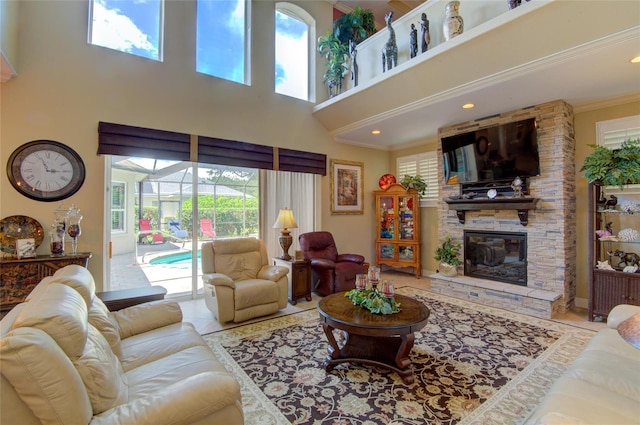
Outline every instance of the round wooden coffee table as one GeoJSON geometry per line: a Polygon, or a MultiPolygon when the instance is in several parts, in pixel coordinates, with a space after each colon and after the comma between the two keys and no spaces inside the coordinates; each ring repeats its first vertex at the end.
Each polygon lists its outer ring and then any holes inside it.
{"type": "Polygon", "coordinates": [[[388,315],[374,314],[362,307],[356,306],[346,297],[344,291],[324,297],[319,303],[318,308],[323,328],[329,343],[328,354],[324,363],[325,370],[330,371],[337,364],[347,362],[355,362],[388,368],[398,373],[406,384],[414,383],[414,376],[410,364],[409,354],[414,344],[414,332],[418,331],[426,325],[430,311],[425,305],[407,296],[395,295],[395,300],[401,304],[401,312],[388,315]],[[333,333],[334,328],[346,332],[346,341],[340,348],[333,333]]]}

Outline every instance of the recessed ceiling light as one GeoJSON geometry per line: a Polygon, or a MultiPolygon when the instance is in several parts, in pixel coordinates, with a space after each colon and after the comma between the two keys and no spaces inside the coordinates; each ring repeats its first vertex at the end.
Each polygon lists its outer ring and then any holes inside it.
{"type": "Polygon", "coordinates": [[[379,130],[372,130],[372,132],[371,133],[375,135],[381,134],[381,131],[379,130]]]}
{"type": "Polygon", "coordinates": [[[464,109],[470,109],[475,107],[475,104],[473,103],[465,103],[467,104],[463,104],[462,107],[464,109]]]}
{"type": "Polygon", "coordinates": [[[636,63],[640,63],[640,56],[639,56],[632,58],[630,62],[635,64],[636,63]]]}

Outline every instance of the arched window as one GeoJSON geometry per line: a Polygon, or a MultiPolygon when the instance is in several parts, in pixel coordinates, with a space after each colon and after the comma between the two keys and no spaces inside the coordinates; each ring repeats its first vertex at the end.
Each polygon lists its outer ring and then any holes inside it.
{"type": "Polygon", "coordinates": [[[305,100],[313,101],[315,97],[314,88],[311,82],[315,81],[314,74],[314,56],[310,53],[314,51],[315,29],[315,20],[304,10],[298,6],[288,3],[276,3],[275,18],[275,92],[281,94],[305,100]]]}

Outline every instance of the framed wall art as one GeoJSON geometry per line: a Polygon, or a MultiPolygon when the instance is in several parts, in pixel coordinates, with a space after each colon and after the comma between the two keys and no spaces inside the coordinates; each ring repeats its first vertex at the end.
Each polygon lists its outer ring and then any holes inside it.
{"type": "Polygon", "coordinates": [[[359,162],[336,160],[332,159],[330,164],[331,184],[331,214],[363,214],[364,210],[363,197],[363,163],[359,162]]]}

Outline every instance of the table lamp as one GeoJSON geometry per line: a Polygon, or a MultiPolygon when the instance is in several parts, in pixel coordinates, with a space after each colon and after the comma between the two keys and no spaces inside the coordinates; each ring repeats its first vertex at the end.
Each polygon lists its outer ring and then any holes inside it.
{"type": "Polygon", "coordinates": [[[284,208],[280,210],[276,221],[272,227],[282,229],[279,239],[279,243],[283,250],[283,254],[278,258],[285,260],[290,260],[291,258],[288,252],[289,249],[292,244],[292,237],[290,234],[289,228],[296,228],[298,227],[293,214],[292,210],[284,208]]]}

